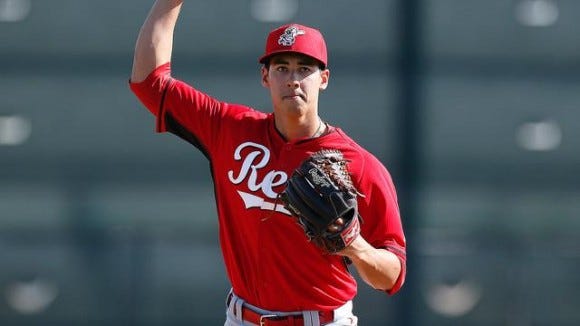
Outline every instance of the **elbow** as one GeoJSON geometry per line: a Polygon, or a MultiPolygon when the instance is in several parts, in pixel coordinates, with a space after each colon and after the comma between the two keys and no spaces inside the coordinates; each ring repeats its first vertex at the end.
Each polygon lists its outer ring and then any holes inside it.
{"type": "Polygon", "coordinates": [[[396,264],[393,264],[391,268],[385,272],[383,276],[380,281],[376,283],[371,285],[374,289],[387,292],[392,290],[397,284],[401,276],[402,269],[400,261],[396,264]]]}
{"type": "Polygon", "coordinates": [[[390,295],[392,295],[398,292],[402,287],[405,281],[406,275],[406,261],[403,259],[399,258],[399,265],[398,270],[396,274],[392,274],[395,275],[390,279],[392,280],[388,288],[383,290],[386,292],[390,295]]]}

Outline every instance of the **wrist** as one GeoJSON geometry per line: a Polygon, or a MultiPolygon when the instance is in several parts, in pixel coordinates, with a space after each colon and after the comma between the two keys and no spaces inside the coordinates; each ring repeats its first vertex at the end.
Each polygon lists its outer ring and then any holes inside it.
{"type": "Polygon", "coordinates": [[[361,235],[358,235],[349,246],[342,250],[338,254],[345,256],[353,261],[362,259],[366,255],[370,252],[375,249],[375,248],[370,245],[361,235]]]}

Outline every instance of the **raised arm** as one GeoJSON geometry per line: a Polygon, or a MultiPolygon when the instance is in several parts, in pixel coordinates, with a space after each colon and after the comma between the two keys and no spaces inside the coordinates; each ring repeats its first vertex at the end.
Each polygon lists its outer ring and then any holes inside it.
{"type": "Polygon", "coordinates": [[[183,0],[157,0],[153,6],[140,30],[138,38],[136,43],[131,78],[131,82],[141,82],[157,67],[170,61],[172,52],[174,30],[181,8],[183,0]]]}

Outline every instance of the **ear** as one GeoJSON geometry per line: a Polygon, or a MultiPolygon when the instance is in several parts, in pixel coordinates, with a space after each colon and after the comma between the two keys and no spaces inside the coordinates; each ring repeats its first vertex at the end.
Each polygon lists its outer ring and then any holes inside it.
{"type": "Polygon", "coordinates": [[[263,87],[268,88],[269,88],[269,83],[268,74],[269,70],[264,66],[262,66],[261,71],[261,83],[263,87]]]}
{"type": "Polygon", "coordinates": [[[320,90],[324,90],[327,88],[329,80],[330,74],[330,73],[329,69],[325,69],[320,72],[321,76],[321,83],[319,88],[320,90]]]}

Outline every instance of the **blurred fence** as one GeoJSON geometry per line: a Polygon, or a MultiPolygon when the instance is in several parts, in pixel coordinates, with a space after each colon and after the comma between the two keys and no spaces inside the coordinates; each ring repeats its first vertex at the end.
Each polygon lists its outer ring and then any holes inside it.
{"type": "MultiPolygon", "coordinates": [[[[0,263],[0,325],[222,325],[224,318],[224,299],[228,286],[218,245],[217,228],[208,163],[194,148],[170,135],[155,135],[153,117],[138,103],[127,88],[135,39],[152,1],[0,0],[0,263]]],[[[580,23],[580,2],[571,0],[415,0],[412,9],[417,11],[417,81],[420,169],[414,193],[413,216],[403,216],[403,223],[413,225],[413,285],[391,299],[361,284],[354,308],[363,325],[397,324],[397,320],[414,325],[574,325],[580,324],[580,300],[574,291],[580,284],[580,106],[580,44],[576,39],[580,23]]],[[[399,129],[401,74],[401,0],[345,1],[226,1],[212,1],[186,1],[176,34],[173,66],[175,75],[222,99],[270,111],[269,95],[260,87],[257,61],[267,32],[281,21],[291,20],[317,26],[325,33],[330,53],[331,84],[320,99],[323,119],[340,126],[383,161],[401,189],[403,131],[399,129]]]]}

